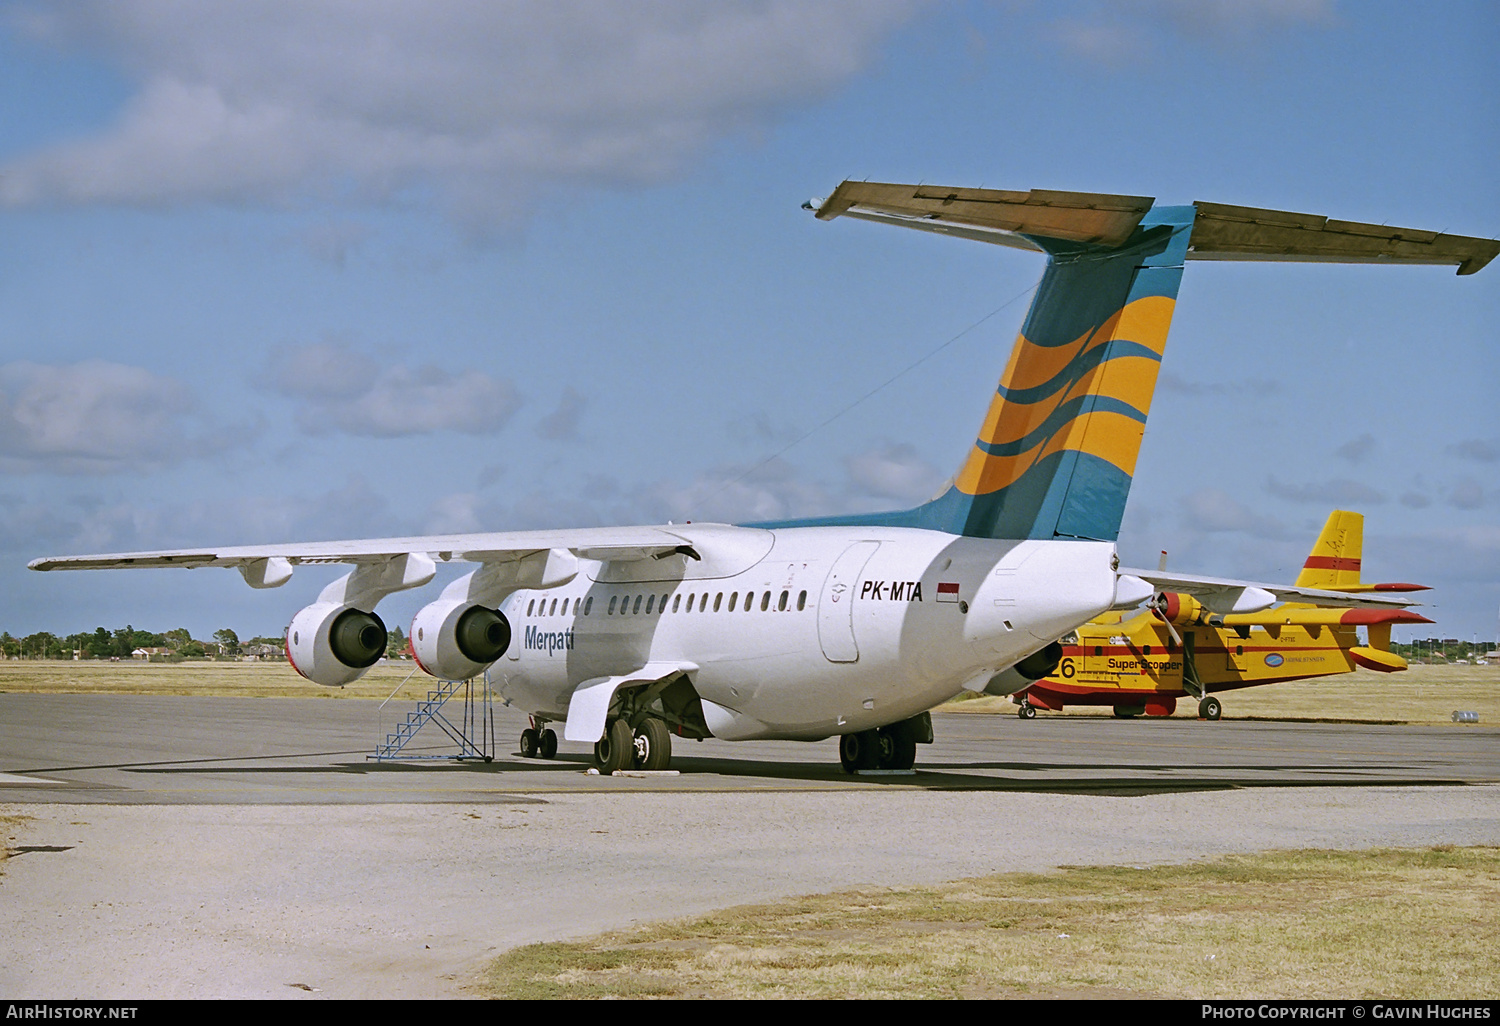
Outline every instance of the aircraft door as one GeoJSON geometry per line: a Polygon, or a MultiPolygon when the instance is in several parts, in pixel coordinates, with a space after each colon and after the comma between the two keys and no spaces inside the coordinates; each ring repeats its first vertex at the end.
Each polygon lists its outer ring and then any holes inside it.
{"type": "Polygon", "coordinates": [[[854,632],[853,609],[856,582],[863,569],[881,543],[874,541],[862,541],[851,544],[836,560],[825,582],[819,603],[818,616],[819,641],[826,658],[833,662],[853,662],[858,660],[859,654],[854,632]]]}

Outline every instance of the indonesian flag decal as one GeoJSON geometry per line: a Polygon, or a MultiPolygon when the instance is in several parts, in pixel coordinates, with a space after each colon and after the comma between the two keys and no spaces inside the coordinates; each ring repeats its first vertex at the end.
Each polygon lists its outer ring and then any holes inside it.
{"type": "Polygon", "coordinates": [[[959,600],[959,589],[960,587],[958,582],[939,582],[937,586],[937,602],[957,603],[959,600]]]}

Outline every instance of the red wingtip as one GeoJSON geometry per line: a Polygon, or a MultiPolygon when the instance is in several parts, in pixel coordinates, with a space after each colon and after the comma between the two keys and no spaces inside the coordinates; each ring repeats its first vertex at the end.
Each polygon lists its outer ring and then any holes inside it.
{"type": "Polygon", "coordinates": [[[1419,614],[1406,610],[1352,609],[1342,614],[1339,622],[1344,625],[1373,625],[1391,623],[1431,623],[1436,622],[1419,614]]]}

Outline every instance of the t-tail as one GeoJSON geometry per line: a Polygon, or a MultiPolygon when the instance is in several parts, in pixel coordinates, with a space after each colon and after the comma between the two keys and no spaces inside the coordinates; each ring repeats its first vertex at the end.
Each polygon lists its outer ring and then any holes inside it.
{"type": "Polygon", "coordinates": [[[1329,220],[1318,216],[1205,203],[1164,207],[1148,197],[1045,191],[1018,192],[846,181],[827,199],[805,204],[822,220],[845,216],[1041,252],[1047,256],[1047,266],[975,443],[946,491],[921,507],[890,513],[817,518],[764,526],[867,525],[922,527],[970,537],[1116,540],[1137,461],[1186,259],[1458,264],[1459,274],[1474,273],[1500,252],[1496,241],[1329,220]]]}

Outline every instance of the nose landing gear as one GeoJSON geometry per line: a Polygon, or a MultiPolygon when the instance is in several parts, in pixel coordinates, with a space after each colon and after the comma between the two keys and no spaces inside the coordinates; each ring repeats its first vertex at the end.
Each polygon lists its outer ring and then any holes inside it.
{"type": "Polygon", "coordinates": [[[523,731],[520,737],[520,754],[526,758],[536,758],[551,759],[555,757],[558,743],[556,733],[546,726],[547,721],[533,718],[532,725],[523,731]]]}

